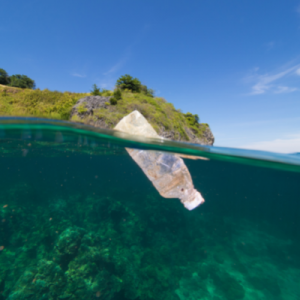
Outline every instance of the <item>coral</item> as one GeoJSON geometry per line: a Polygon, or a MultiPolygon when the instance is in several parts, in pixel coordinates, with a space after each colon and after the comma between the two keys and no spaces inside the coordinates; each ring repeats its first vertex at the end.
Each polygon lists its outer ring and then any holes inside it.
{"type": "Polygon", "coordinates": [[[60,267],[56,263],[49,261],[41,260],[36,268],[30,268],[26,270],[16,283],[11,292],[7,300],[14,300],[37,299],[35,300],[45,299],[49,300],[56,299],[64,299],[60,297],[66,296],[63,291],[66,284],[66,277],[64,273],[60,267]]]}
{"type": "Polygon", "coordinates": [[[84,236],[85,232],[85,230],[74,226],[74,227],[69,228],[62,232],[59,236],[57,242],[55,246],[55,249],[58,255],[62,256],[69,255],[73,255],[77,253],[78,249],[80,246],[82,237],[84,236]]]}

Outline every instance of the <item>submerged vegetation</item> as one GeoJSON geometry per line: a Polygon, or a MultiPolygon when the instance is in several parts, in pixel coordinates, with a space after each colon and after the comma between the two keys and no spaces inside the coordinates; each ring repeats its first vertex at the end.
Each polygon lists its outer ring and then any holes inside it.
{"type": "Polygon", "coordinates": [[[81,93],[63,92],[35,89],[24,89],[13,87],[6,85],[0,85],[0,115],[7,116],[31,116],[73,121],[80,122],[100,127],[112,128],[126,115],[134,110],[138,110],[150,123],[160,135],[176,140],[192,141],[198,138],[202,139],[206,132],[210,131],[208,125],[199,123],[199,117],[190,113],[185,114],[161,97],[155,97],[153,90],[142,84],[139,80],[128,75],[123,75],[118,80],[114,91],[99,88],[95,83],[90,93],[81,93]],[[76,115],[72,113],[72,109],[79,99],[90,95],[106,97],[106,106],[97,108],[90,114],[83,103],[77,107],[76,115]]]}

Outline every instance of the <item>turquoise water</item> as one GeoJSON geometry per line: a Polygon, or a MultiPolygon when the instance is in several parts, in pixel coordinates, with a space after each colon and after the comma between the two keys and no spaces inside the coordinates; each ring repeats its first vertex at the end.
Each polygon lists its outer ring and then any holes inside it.
{"type": "Polygon", "coordinates": [[[147,300],[153,299],[176,300],[199,299],[280,299],[285,300],[300,299],[300,155],[277,155],[272,153],[220,148],[142,138],[76,124],[36,119],[1,118],[0,126],[0,299],[127,299],[147,300]],[[185,154],[207,158],[198,160],[184,159],[192,177],[196,189],[201,191],[206,203],[191,211],[186,210],[178,199],[166,199],[161,197],[142,171],[126,152],[125,147],[185,154]]]}

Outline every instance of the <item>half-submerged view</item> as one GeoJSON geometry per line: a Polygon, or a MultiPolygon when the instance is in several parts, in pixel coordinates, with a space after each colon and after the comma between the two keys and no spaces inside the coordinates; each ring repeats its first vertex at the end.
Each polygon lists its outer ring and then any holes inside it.
{"type": "Polygon", "coordinates": [[[1,118],[0,123],[0,190],[0,299],[16,300],[23,299],[53,299],[170,300],[201,299],[205,300],[264,299],[292,300],[300,298],[300,208],[299,199],[300,159],[295,155],[279,155],[262,152],[221,148],[171,141],[159,137],[139,112],[135,112],[119,121],[115,130],[101,129],[82,124],[31,118],[1,118]]]}
{"type": "Polygon", "coordinates": [[[299,49],[300,1],[253,0],[249,1],[151,0],[130,1],[64,0],[13,0],[0,3],[0,213],[0,300],[300,300],[300,62],[299,49]]]}

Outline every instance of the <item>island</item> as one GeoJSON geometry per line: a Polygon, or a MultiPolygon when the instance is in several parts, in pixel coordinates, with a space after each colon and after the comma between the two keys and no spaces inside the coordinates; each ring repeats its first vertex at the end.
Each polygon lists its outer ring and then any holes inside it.
{"type": "Polygon", "coordinates": [[[120,77],[117,81],[114,90],[100,89],[95,83],[90,93],[82,93],[51,91],[47,89],[41,90],[35,87],[35,81],[24,75],[12,75],[10,78],[3,69],[0,69],[0,116],[19,116],[38,117],[78,122],[102,128],[113,129],[120,120],[134,110],[138,110],[147,120],[159,135],[167,139],[192,143],[208,145],[213,145],[214,141],[214,137],[208,124],[204,123],[200,123],[199,116],[190,112],[184,113],[179,109],[175,108],[172,103],[167,102],[163,97],[156,97],[153,90],[142,84],[139,79],[133,77],[127,74],[120,77]]]}

